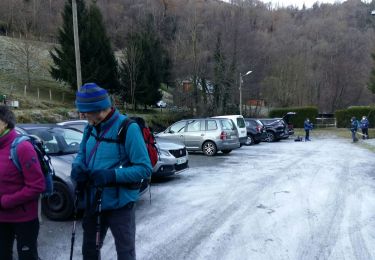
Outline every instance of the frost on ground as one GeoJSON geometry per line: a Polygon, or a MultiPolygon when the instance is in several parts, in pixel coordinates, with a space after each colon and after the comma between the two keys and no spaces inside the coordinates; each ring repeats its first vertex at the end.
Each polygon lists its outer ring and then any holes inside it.
{"type": "MultiPolygon", "coordinates": [[[[316,138],[311,142],[295,142],[291,139],[275,143],[264,143],[239,149],[227,155],[208,157],[198,154],[191,155],[191,169],[167,181],[157,183],[152,186],[152,203],[150,204],[148,195],[143,196],[137,207],[137,259],[144,259],[285,259],[375,259],[375,253],[375,199],[375,167],[374,154],[357,144],[353,144],[348,140],[332,138],[316,138]]],[[[103,259],[115,259],[115,249],[112,238],[108,236],[102,251],[103,259]]],[[[55,259],[67,259],[69,253],[70,229],[65,229],[66,244],[55,259]]],[[[80,257],[81,235],[76,241],[75,254],[80,257]]],[[[48,242],[41,239],[42,249],[47,247],[48,242]]]]}

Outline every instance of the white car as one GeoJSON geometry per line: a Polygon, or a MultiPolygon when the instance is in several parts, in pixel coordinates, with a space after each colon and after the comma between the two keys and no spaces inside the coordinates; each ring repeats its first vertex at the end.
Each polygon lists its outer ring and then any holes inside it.
{"type": "Polygon", "coordinates": [[[162,100],[161,100],[157,102],[157,106],[161,108],[166,108],[167,107],[167,103],[162,100]]]}
{"type": "Polygon", "coordinates": [[[247,144],[248,142],[246,125],[245,124],[244,117],[241,115],[226,115],[222,116],[216,116],[212,118],[227,118],[232,120],[234,124],[238,131],[239,139],[241,145],[247,144]]]}
{"type": "Polygon", "coordinates": [[[159,157],[157,162],[153,169],[152,177],[163,177],[172,175],[180,173],[188,168],[188,153],[185,145],[176,143],[160,138],[156,138],[156,143],[159,153],[159,157]]]}

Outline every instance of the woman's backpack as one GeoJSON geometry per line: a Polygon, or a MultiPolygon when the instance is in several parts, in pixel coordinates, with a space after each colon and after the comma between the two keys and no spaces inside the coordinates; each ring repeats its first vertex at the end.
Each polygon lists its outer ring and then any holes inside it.
{"type": "Polygon", "coordinates": [[[24,141],[28,141],[33,147],[38,157],[39,162],[44,176],[45,182],[45,191],[41,194],[44,196],[48,196],[52,195],[53,191],[53,178],[55,174],[54,170],[51,163],[51,158],[46,152],[44,148],[43,142],[37,137],[30,135],[18,135],[14,140],[11,145],[10,158],[13,162],[19,171],[22,173],[22,168],[20,164],[19,159],[17,155],[17,148],[20,143],[24,141]]]}

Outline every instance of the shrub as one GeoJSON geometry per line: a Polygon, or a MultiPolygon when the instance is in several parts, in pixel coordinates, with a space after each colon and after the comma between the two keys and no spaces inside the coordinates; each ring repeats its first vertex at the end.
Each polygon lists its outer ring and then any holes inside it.
{"type": "Polygon", "coordinates": [[[374,127],[375,117],[375,107],[373,106],[357,106],[355,107],[349,107],[348,109],[338,110],[335,113],[336,120],[338,129],[339,128],[349,128],[350,126],[350,119],[354,116],[357,120],[361,120],[362,116],[367,116],[370,123],[370,128],[374,127]]]}
{"type": "Polygon", "coordinates": [[[289,112],[294,112],[297,114],[292,117],[290,121],[294,126],[294,127],[301,128],[304,126],[304,122],[306,118],[309,118],[312,123],[316,125],[316,118],[318,115],[318,111],[317,107],[289,107],[291,108],[286,108],[274,109],[269,112],[269,117],[282,117],[289,112]]]}

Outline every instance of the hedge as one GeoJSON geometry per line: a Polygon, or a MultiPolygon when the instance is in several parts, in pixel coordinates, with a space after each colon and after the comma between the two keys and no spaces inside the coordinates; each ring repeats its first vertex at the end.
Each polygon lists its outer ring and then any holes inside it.
{"type": "Polygon", "coordinates": [[[305,119],[309,118],[312,123],[316,125],[316,119],[318,115],[318,108],[316,107],[310,106],[312,107],[294,107],[286,108],[274,109],[269,112],[269,117],[280,117],[284,116],[287,112],[294,112],[297,114],[293,116],[292,115],[290,122],[297,128],[303,128],[305,119]]]}
{"type": "Polygon", "coordinates": [[[339,128],[349,128],[350,126],[350,121],[353,116],[356,117],[357,120],[361,120],[362,116],[367,116],[370,123],[370,128],[374,127],[375,117],[375,107],[373,106],[358,106],[356,107],[349,107],[348,109],[340,110],[336,110],[335,115],[338,129],[339,128]]]}

